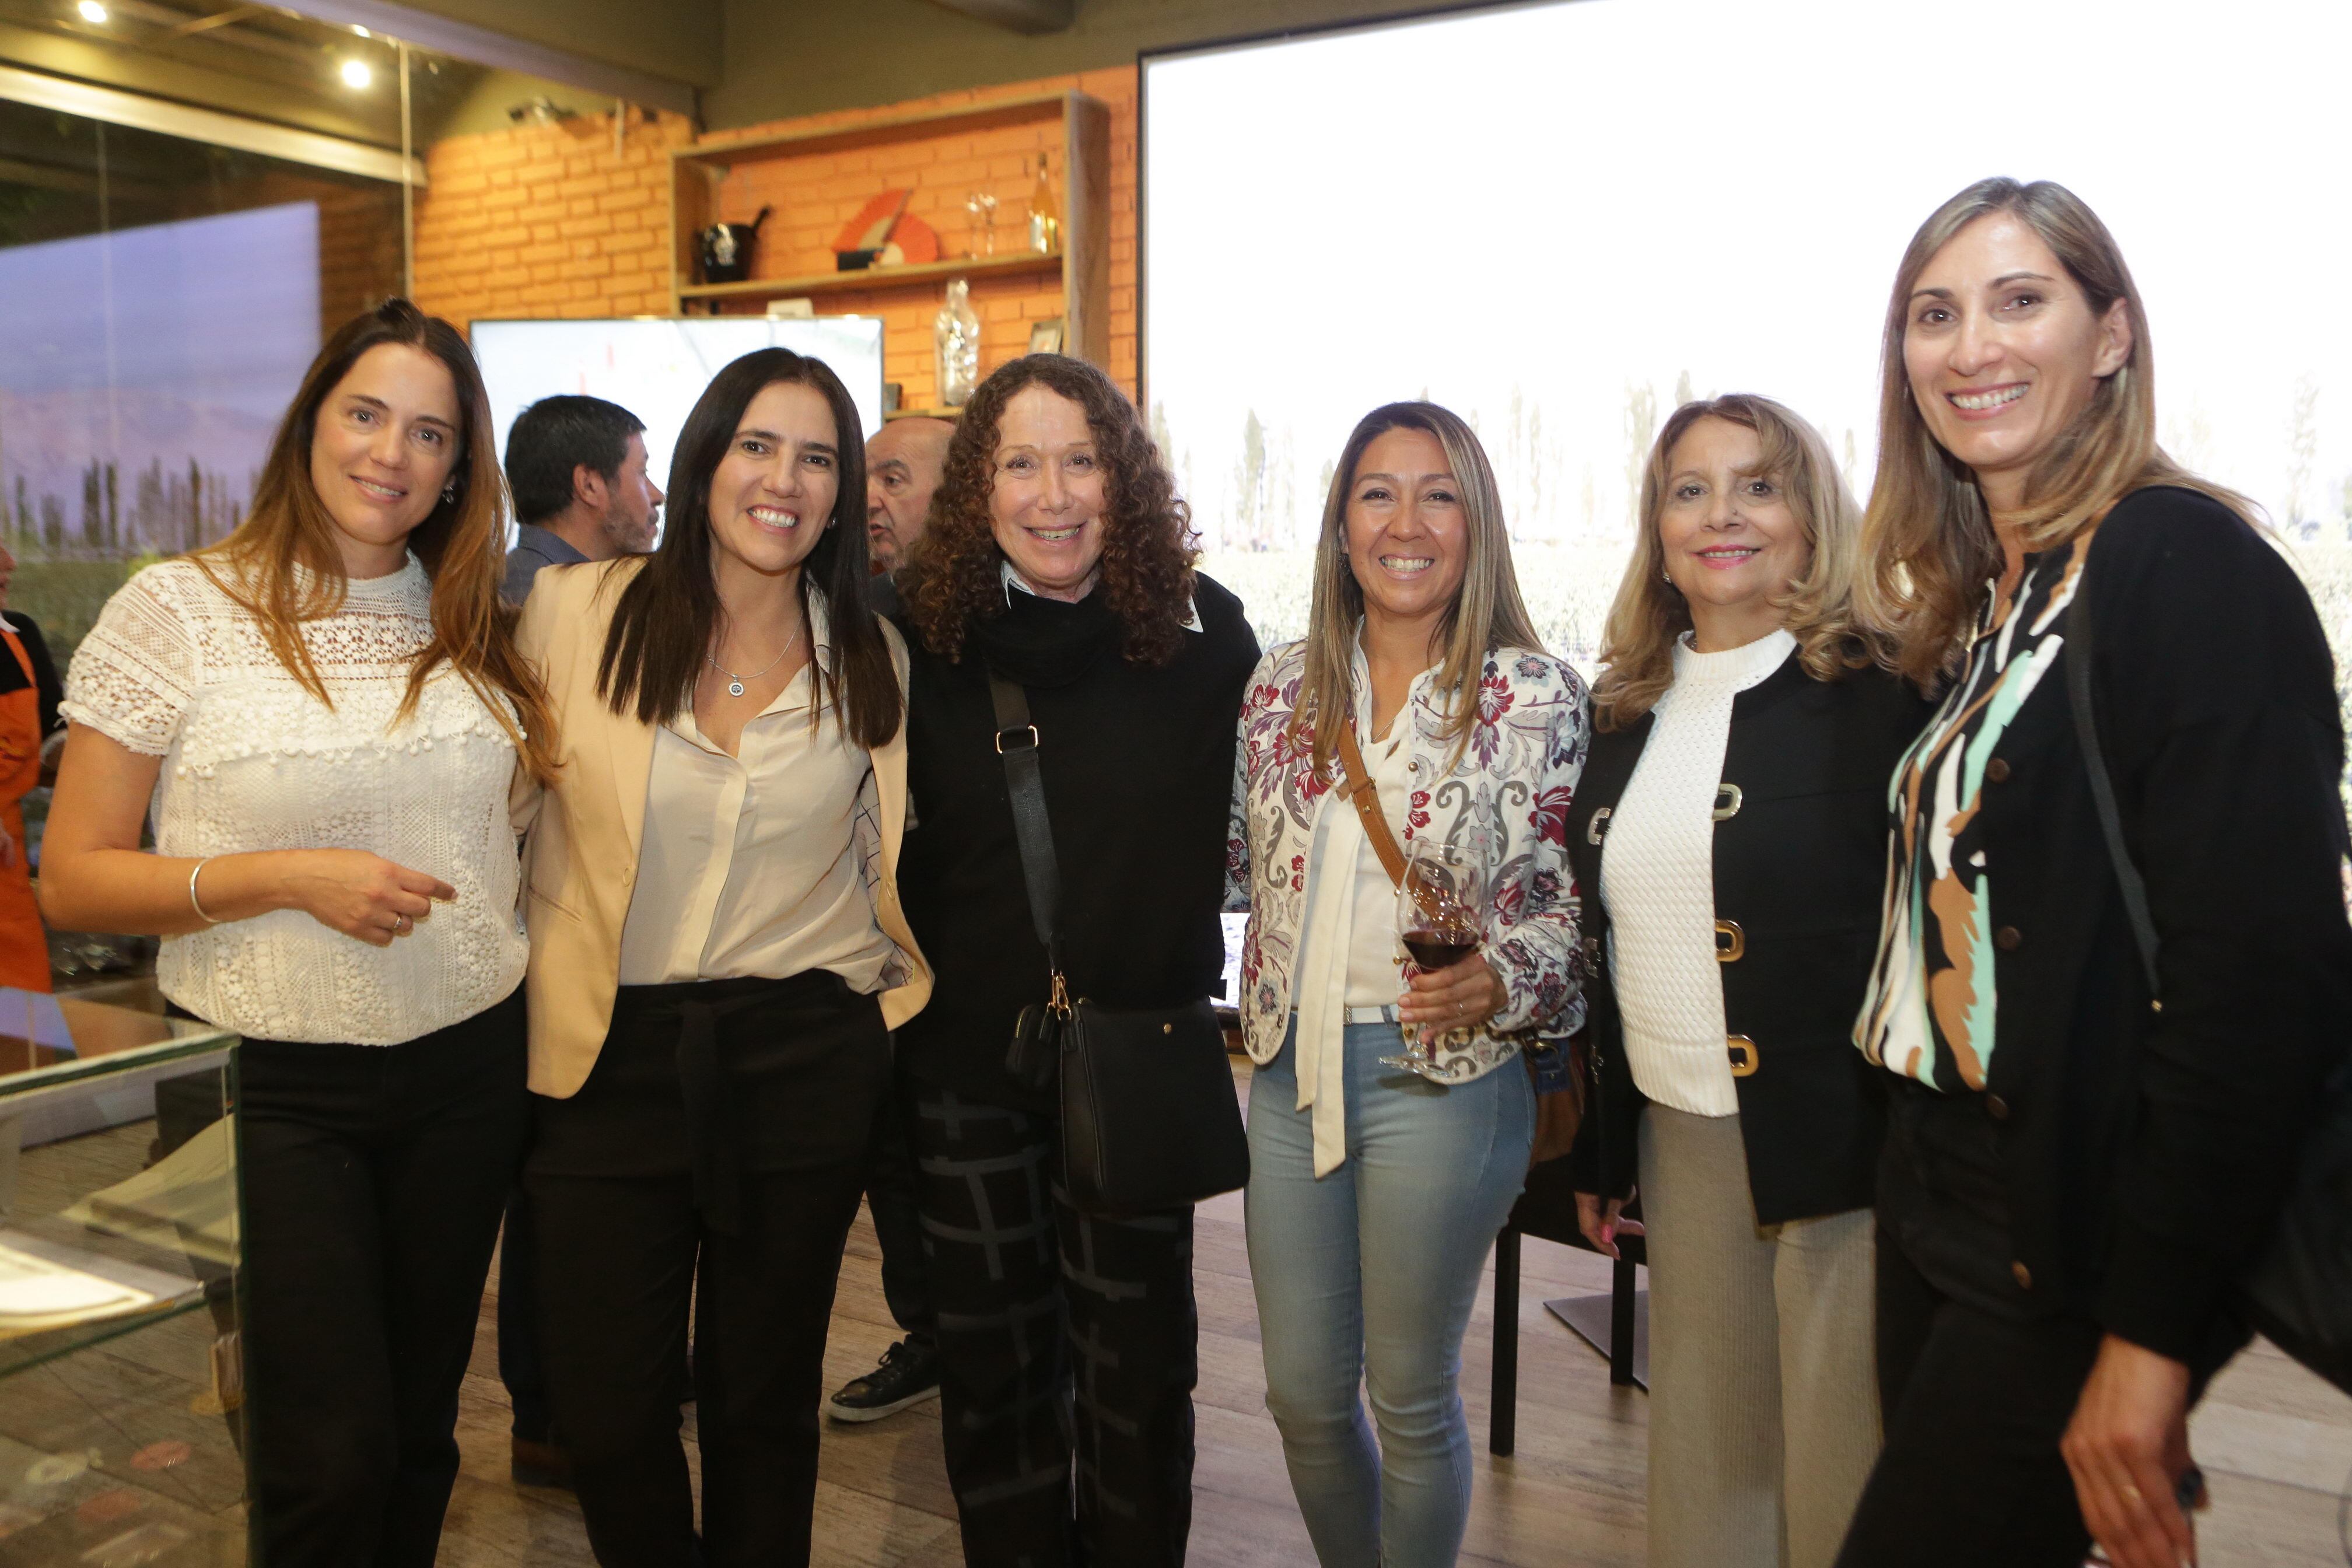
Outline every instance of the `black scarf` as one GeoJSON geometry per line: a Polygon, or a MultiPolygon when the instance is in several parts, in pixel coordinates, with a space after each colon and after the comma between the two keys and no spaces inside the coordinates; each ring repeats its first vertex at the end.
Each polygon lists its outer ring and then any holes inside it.
{"type": "Polygon", "coordinates": [[[981,620],[972,627],[971,636],[988,667],[1018,685],[1034,689],[1067,686],[1108,659],[1118,658],[1126,628],[1098,588],[1073,604],[1012,589],[1004,613],[981,620]]]}

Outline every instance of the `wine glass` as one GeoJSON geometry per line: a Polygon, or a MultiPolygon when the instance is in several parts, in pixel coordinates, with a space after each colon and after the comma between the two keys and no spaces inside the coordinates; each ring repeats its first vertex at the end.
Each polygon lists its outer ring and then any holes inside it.
{"type": "MultiPolygon", "coordinates": [[[[1398,929],[1404,948],[1424,973],[1447,968],[1475,953],[1481,947],[1486,906],[1487,860],[1483,836],[1474,831],[1454,842],[1427,837],[1412,839],[1407,847],[1406,867],[1397,892],[1398,929]]],[[[1444,1074],[1432,1055],[1433,1039],[1444,1030],[1428,1024],[1407,1026],[1407,1050],[1401,1056],[1380,1058],[1380,1064],[1442,1080],[1444,1074]]]]}
{"type": "Polygon", "coordinates": [[[993,256],[995,251],[995,212],[999,199],[991,192],[974,192],[968,197],[965,205],[972,225],[969,254],[974,258],[993,256]]]}

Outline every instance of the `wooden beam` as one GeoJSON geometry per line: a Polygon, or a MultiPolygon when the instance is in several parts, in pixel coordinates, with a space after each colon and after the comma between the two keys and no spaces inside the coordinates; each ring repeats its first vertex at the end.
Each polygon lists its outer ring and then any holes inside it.
{"type": "Polygon", "coordinates": [[[1076,0],[934,0],[944,8],[1024,35],[1039,35],[1066,30],[1075,21],[1076,0]]]}

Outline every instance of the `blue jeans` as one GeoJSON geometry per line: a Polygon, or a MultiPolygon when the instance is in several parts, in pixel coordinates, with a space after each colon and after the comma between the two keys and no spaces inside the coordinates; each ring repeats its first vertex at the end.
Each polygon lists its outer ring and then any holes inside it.
{"type": "Polygon", "coordinates": [[[1461,1344],[1488,1250],[1522,1187],[1534,1131],[1534,1095],[1526,1068],[1515,1060],[1472,1082],[1444,1087],[1377,1063],[1403,1046],[1395,1025],[1349,1025],[1345,1034],[1346,1163],[1319,1182],[1312,1174],[1311,1112],[1296,1110],[1295,1025],[1278,1057],[1255,1074],[1247,1119],[1252,1167],[1246,1195],[1247,1237],[1272,1413],[1282,1436],[1291,1482],[1323,1568],[1445,1568],[1454,1563],[1465,1527],[1472,1486],[1472,1445],[1457,1390],[1461,1344]],[[1366,1386],[1380,1436],[1377,1450],[1357,1393],[1366,1386]]]}

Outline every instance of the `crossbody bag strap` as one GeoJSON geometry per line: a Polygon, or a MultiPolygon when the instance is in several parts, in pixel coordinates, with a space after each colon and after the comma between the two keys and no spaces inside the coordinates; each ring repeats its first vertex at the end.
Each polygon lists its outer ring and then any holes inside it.
{"type": "Polygon", "coordinates": [[[1038,761],[1039,735],[1030,713],[1024,689],[991,670],[989,681],[997,728],[993,742],[1005,768],[1011,805],[1033,923],[1057,981],[1063,973],[1057,927],[1060,878],[1038,761]]]}
{"type": "Polygon", "coordinates": [[[2092,696],[2094,627],[2089,603],[2086,552],[2067,612],[2063,656],[2069,704],[2079,746],[2084,758],[2096,811],[2152,998],[2158,996],[2158,935],[2150,912],[2145,885],[2127,848],[2112,779],[2098,735],[2092,696]]]}
{"type": "Polygon", "coordinates": [[[1339,728],[1338,738],[1339,754],[1342,768],[1341,792],[1353,803],[1367,837],[1393,886],[1402,887],[1405,871],[1405,858],[1382,812],[1373,777],[1366,766],[1351,722],[1339,728]]]}

